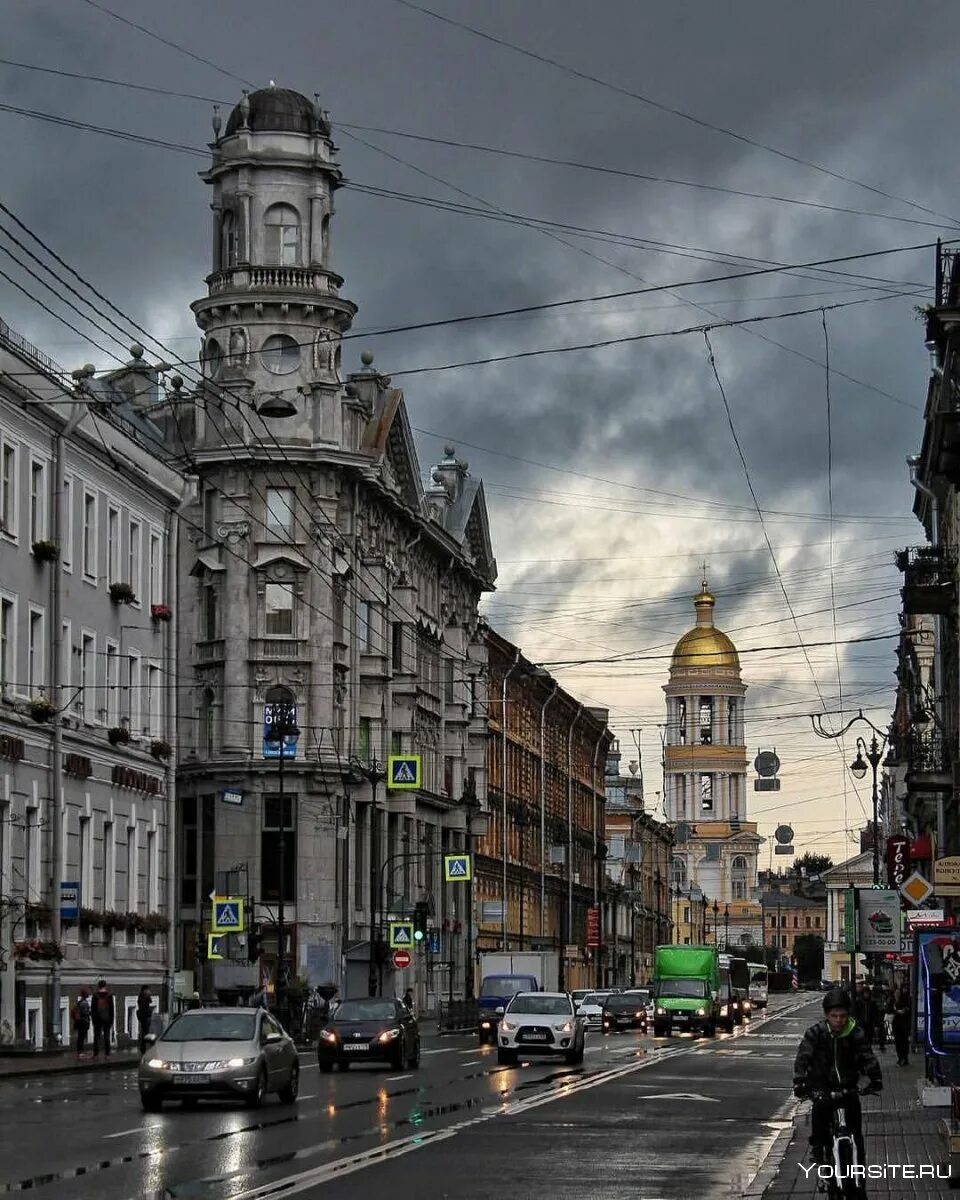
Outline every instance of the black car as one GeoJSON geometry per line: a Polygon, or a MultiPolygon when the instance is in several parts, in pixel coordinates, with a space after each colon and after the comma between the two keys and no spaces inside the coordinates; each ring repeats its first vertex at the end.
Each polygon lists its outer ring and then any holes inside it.
{"type": "Polygon", "coordinates": [[[645,1033],[647,1029],[647,1006],[649,993],[627,991],[612,994],[604,1001],[602,1015],[602,1025],[604,1033],[632,1029],[639,1029],[645,1033]]]}
{"type": "Polygon", "coordinates": [[[420,1058],[420,1035],[415,1017],[400,1001],[382,998],[345,999],[327,1021],[319,1036],[317,1051],[320,1071],[330,1072],[337,1063],[345,1071],[352,1062],[384,1062],[398,1069],[419,1067],[420,1058]]]}

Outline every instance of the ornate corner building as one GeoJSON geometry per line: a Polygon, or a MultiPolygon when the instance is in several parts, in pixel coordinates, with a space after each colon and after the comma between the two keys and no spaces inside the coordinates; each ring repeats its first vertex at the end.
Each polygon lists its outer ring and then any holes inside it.
{"type": "MultiPolygon", "coordinates": [[[[192,305],[202,336],[203,385],[171,434],[189,437],[198,477],[181,556],[181,668],[189,683],[180,694],[180,911],[183,965],[189,966],[213,889],[252,897],[268,964],[276,962],[280,927],[290,973],[366,991],[371,919],[409,914],[416,902],[428,902],[441,947],[435,962],[418,959],[401,984],[417,988],[419,1003],[464,987],[464,898],[442,884],[442,852],[462,849],[468,832],[463,796],[486,797],[485,646],[476,607],[496,578],[482,485],[449,447],[424,488],[404,397],[363,353],[359,370],[342,378],[341,341],[357,309],[339,294],[343,280],[331,267],[331,225],[340,174],[327,113],[299,93],[271,87],[243,97],[222,127],[216,114],[210,166],[203,176],[212,189],[213,259],[205,296],[192,305]],[[277,761],[263,754],[264,706],[275,701],[295,704],[299,737],[280,784],[277,761]],[[421,787],[399,792],[350,771],[350,758],[368,767],[394,754],[421,757],[421,787]]],[[[217,992],[250,984],[247,964],[217,963],[213,982],[217,992]]]]}
{"type": "Polygon", "coordinates": [[[756,823],[747,820],[747,760],[744,728],[746,685],[742,682],[739,656],[731,639],[714,625],[715,599],[704,582],[694,601],[697,624],[677,641],[666,686],[667,716],[663,765],[665,810],[676,839],[672,859],[674,894],[694,898],[703,908],[708,939],[712,931],[717,942],[744,945],[762,941],[762,921],[756,896],[759,838],[756,823]]]}

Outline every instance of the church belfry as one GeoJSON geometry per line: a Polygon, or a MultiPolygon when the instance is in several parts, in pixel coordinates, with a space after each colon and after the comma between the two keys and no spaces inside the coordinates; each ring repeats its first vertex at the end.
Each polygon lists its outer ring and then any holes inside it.
{"type": "Polygon", "coordinates": [[[712,901],[730,905],[739,926],[753,923],[749,907],[756,888],[759,839],[755,824],[747,821],[747,762],[744,717],[746,685],[742,682],[739,655],[731,639],[714,625],[715,597],[709,590],[705,574],[694,600],[696,623],[676,644],[666,687],[667,718],[664,745],[664,794],[667,819],[675,828],[676,843],[673,859],[673,883],[684,890],[697,886],[712,901]]]}
{"type": "Polygon", "coordinates": [[[201,357],[209,396],[224,396],[224,412],[207,403],[198,419],[198,447],[207,450],[254,435],[284,443],[342,444],[342,423],[339,408],[341,340],[357,309],[338,294],[343,281],[330,266],[330,231],[334,194],[341,181],[328,116],[319,105],[296,92],[274,86],[243,95],[224,126],[215,109],[211,166],[201,176],[213,189],[212,271],[207,278],[208,295],[191,305],[203,334],[201,357]]]}

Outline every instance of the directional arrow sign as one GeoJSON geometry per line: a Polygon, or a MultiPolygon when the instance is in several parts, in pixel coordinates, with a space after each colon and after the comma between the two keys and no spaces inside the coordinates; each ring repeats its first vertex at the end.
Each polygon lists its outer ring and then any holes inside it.
{"type": "Polygon", "coordinates": [[[642,1096],[637,1099],[646,1100],[664,1100],[695,1101],[719,1103],[719,1099],[698,1094],[676,1093],[660,1094],[642,1096]]]}

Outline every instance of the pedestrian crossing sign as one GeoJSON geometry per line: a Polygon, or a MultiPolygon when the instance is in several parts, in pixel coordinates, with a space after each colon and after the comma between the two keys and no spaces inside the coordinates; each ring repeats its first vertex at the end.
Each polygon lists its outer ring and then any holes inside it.
{"type": "Polygon", "coordinates": [[[211,931],[215,934],[232,933],[245,933],[244,912],[244,900],[239,897],[214,897],[212,903],[211,931]]]}
{"type": "Polygon", "coordinates": [[[387,786],[388,790],[416,790],[422,786],[422,757],[418,755],[394,755],[388,757],[388,771],[387,786]]]}
{"type": "Polygon", "coordinates": [[[444,856],[445,882],[469,882],[472,878],[472,860],[470,854],[449,854],[444,856]]]}
{"type": "Polygon", "coordinates": [[[208,960],[221,960],[226,956],[223,952],[223,935],[217,934],[208,934],[207,939],[207,956],[208,960]]]}
{"type": "Polygon", "coordinates": [[[389,925],[389,949],[410,949],[414,946],[413,921],[391,921],[389,925]]]}

